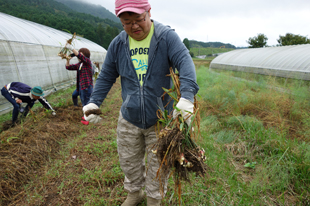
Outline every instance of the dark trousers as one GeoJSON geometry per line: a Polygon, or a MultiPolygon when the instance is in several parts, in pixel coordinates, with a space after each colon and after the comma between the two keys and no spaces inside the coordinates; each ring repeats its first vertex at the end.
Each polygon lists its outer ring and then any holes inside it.
{"type": "Polygon", "coordinates": [[[78,90],[74,90],[74,92],[72,94],[72,98],[74,105],[74,106],[78,106],[78,97],[80,94],[78,90]]]}
{"type": "Polygon", "coordinates": [[[83,106],[84,106],[89,102],[91,94],[92,94],[93,90],[93,86],[91,84],[89,87],[83,90],[80,89],[80,98],[83,106]]]}
{"type": "MultiPolygon", "coordinates": [[[[1,90],[1,94],[13,105],[13,107],[12,122],[15,122],[17,120],[19,112],[20,106],[20,104],[16,103],[15,99],[13,99],[11,95],[4,86],[1,90]]],[[[23,114],[24,114],[25,117],[29,111],[29,108],[32,108],[34,104],[34,102],[30,102],[32,103],[28,103],[23,114]]]]}
{"type": "Polygon", "coordinates": [[[15,98],[14,100],[11,95],[4,86],[1,90],[1,94],[13,105],[13,109],[12,122],[15,122],[17,120],[20,106],[17,102],[16,104],[15,98]]]}

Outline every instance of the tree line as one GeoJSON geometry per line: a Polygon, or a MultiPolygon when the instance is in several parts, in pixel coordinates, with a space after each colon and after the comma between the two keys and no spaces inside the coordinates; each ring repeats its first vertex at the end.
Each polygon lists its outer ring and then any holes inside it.
{"type": "MultiPolygon", "coordinates": [[[[304,36],[292,34],[293,33],[285,33],[287,34],[283,36],[279,35],[279,39],[277,39],[278,44],[276,45],[279,46],[298,45],[301,44],[310,44],[310,39],[304,36]]],[[[269,46],[267,44],[268,37],[264,34],[260,33],[258,35],[254,37],[250,37],[246,42],[250,45],[249,48],[256,48],[265,47],[269,46]]]]}
{"type": "Polygon", "coordinates": [[[191,47],[199,47],[208,48],[206,47],[218,48],[222,47],[227,48],[231,48],[235,49],[237,48],[233,45],[228,43],[229,44],[227,44],[220,42],[204,42],[193,40],[189,40],[186,38],[188,40],[190,48],[191,47]]]}
{"type": "Polygon", "coordinates": [[[203,55],[210,56],[217,55],[217,53],[221,53],[230,51],[237,48],[234,45],[221,43],[222,42],[210,42],[204,43],[206,42],[200,42],[197,44],[195,43],[199,41],[192,40],[188,40],[188,38],[184,38],[183,41],[184,44],[189,51],[189,52],[192,58],[193,57],[199,55],[203,55]],[[212,44],[215,43],[217,44],[212,44]]]}
{"type": "Polygon", "coordinates": [[[90,15],[91,14],[80,13],[73,10],[60,3],[53,0],[9,0],[11,1],[4,0],[0,0],[0,12],[1,12],[24,19],[54,28],[58,30],[69,31],[72,33],[76,32],[79,35],[94,42],[107,49],[110,43],[116,35],[117,36],[122,29],[122,25],[109,19],[104,19],[90,15]]]}

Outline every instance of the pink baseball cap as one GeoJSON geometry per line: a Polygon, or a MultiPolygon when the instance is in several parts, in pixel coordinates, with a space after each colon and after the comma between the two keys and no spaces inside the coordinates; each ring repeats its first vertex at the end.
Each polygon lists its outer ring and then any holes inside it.
{"type": "Polygon", "coordinates": [[[133,12],[139,14],[145,13],[144,12],[149,10],[151,7],[148,1],[149,0],[115,0],[115,13],[117,17],[122,13],[125,12],[133,12]]]}

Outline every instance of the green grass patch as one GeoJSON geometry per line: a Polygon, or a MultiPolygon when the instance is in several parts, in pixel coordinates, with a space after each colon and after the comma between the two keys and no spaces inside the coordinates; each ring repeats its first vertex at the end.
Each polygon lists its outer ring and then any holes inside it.
{"type": "MultiPolygon", "coordinates": [[[[206,149],[207,164],[213,169],[209,178],[194,178],[195,185],[184,185],[184,193],[183,202],[186,206],[188,202],[192,205],[305,205],[310,204],[310,165],[309,152],[310,148],[308,135],[310,130],[308,112],[310,108],[307,102],[308,91],[307,89],[308,83],[297,81],[283,81],[273,77],[244,74],[224,71],[216,73],[211,71],[206,67],[199,67],[197,71],[197,79],[200,89],[198,94],[201,105],[201,113],[202,117],[201,126],[202,133],[199,142],[206,149]]],[[[165,204],[173,203],[174,197],[165,204]]]]}
{"type": "MultiPolygon", "coordinates": [[[[266,205],[310,205],[310,147],[309,143],[310,123],[308,96],[308,82],[287,80],[261,75],[227,71],[214,72],[205,66],[199,66],[197,70],[197,79],[200,89],[197,95],[200,103],[201,121],[201,138],[197,141],[205,150],[206,162],[211,169],[208,177],[197,177],[192,173],[191,182],[182,184],[182,205],[251,205],[255,206],[266,205]]],[[[79,135],[70,136],[59,142],[61,146],[56,159],[49,159],[46,165],[35,174],[31,174],[31,179],[20,194],[19,203],[26,205],[96,205],[119,205],[124,201],[127,194],[124,190],[123,185],[124,175],[121,170],[118,161],[116,137],[116,130],[119,107],[112,107],[120,102],[120,88],[110,93],[101,107],[104,119],[101,125],[82,126],[79,135]]],[[[174,184],[170,178],[167,194],[161,205],[178,205],[178,196],[175,192],[174,184]]],[[[52,104],[61,106],[67,101],[71,101],[72,90],[47,98],[52,104]]],[[[28,128],[22,128],[20,132],[26,133],[28,128]]],[[[10,144],[19,140],[9,139],[10,144]]],[[[139,205],[147,205],[145,200],[139,205]]]]}

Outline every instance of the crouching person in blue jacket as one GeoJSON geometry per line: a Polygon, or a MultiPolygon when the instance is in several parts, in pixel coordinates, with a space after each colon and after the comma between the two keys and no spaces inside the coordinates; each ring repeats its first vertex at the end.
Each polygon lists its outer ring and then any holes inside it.
{"type": "Polygon", "coordinates": [[[21,103],[27,103],[27,105],[24,111],[23,110],[23,115],[26,116],[31,108],[32,108],[36,100],[40,100],[39,101],[46,109],[51,110],[53,115],[56,115],[56,113],[52,107],[44,97],[43,89],[39,86],[36,86],[32,88],[26,84],[19,82],[11,82],[3,87],[1,90],[1,93],[13,106],[12,125],[14,126],[17,120],[19,111],[20,111],[21,107],[21,103]]]}

